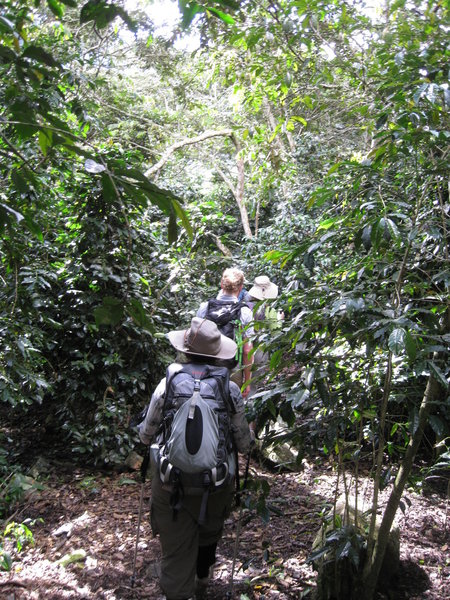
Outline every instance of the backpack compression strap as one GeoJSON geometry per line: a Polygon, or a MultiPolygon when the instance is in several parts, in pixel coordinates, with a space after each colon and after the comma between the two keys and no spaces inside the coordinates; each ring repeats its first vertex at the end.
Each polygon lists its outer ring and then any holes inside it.
{"type": "Polygon", "coordinates": [[[242,330],[240,321],[236,321],[235,336],[235,341],[237,345],[237,351],[236,358],[237,362],[241,367],[243,364],[243,350],[244,342],[242,334],[242,330]]]}

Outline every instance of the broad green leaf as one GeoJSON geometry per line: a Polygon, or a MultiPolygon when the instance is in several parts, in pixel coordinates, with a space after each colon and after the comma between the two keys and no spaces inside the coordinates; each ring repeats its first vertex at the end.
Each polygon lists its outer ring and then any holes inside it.
{"type": "Polygon", "coordinates": [[[155,329],[154,323],[148,316],[145,310],[140,301],[136,299],[132,299],[127,307],[127,311],[133,320],[138,326],[143,328],[152,333],[154,333],[155,329]]]}
{"type": "Polygon", "coordinates": [[[19,136],[26,139],[32,137],[39,129],[36,119],[36,110],[28,100],[20,98],[11,105],[11,111],[14,121],[16,121],[13,126],[16,130],[19,136]]]}
{"type": "Polygon", "coordinates": [[[310,390],[315,380],[315,368],[313,367],[314,368],[309,368],[305,374],[305,385],[308,390],[310,390]]]}
{"type": "Polygon", "coordinates": [[[446,378],[440,367],[433,362],[430,361],[429,366],[430,366],[430,370],[434,376],[437,381],[445,388],[443,389],[449,389],[449,382],[446,378]]]}
{"type": "Polygon", "coordinates": [[[388,119],[388,114],[386,113],[382,113],[378,118],[376,122],[376,129],[379,129],[383,127],[387,121],[388,119]]]}
{"type": "Polygon", "coordinates": [[[189,220],[184,210],[176,199],[172,199],[172,204],[177,215],[180,219],[182,223],[184,228],[188,234],[191,239],[193,238],[193,231],[189,220]]]}
{"type": "Polygon", "coordinates": [[[126,196],[134,201],[136,206],[142,207],[147,206],[148,202],[148,197],[141,188],[134,185],[127,184],[123,182],[120,184],[126,196]]]}
{"type": "Polygon", "coordinates": [[[0,32],[6,32],[10,33],[14,32],[15,28],[15,27],[14,23],[5,16],[4,15],[0,15],[0,32]]]}
{"type": "Polygon", "coordinates": [[[38,136],[39,146],[44,156],[46,156],[49,148],[51,148],[52,144],[52,131],[47,129],[41,129],[38,134],[38,136]]]}
{"type": "Polygon", "coordinates": [[[14,51],[9,48],[5,46],[0,46],[0,64],[5,64],[13,62],[16,60],[17,56],[14,52],[14,51]]]}
{"type": "Polygon", "coordinates": [[[303,258],[303,263],[307,269],[308,269],[312,272],[315,266],[315,260],[314,253],[312,253],[306,252],[303,258]]]}
{"type": "Polygon", "coordinates": [[[406,336],[406,331],[402,328],[395,328],[392,332],[389,337],[388,344],[389,349],[396,355],[402,355],[406,348],[406,344],[405,340],[406,336]]]}
{"type": "Polygon", "coordinates": [[[398,240],[400,236],[400,234],[398,228],[396,224],[392,219],[386,218],[385,221],[385,225],[390,236],[392,240],[398,240]]]}
{"type": "Polygon", "coordinates": [[[142,185],[137,189],[141,189],[145,194],[148,199],[153,204],[157,206],[166,214],[170,215],[174,210],[174,208],[171,201],[173,196],[171,192],[165,191],[160,189],[155,186],[142,185]]]}
{"type": "Polygon", "coordinates": [[[297,122],[301,124],[306,127],[308,124],[307,120],[304,118],[300,116],[293,116],[289,118],[288,125],[290,124],[294,124],[297,122]]]}
{"type": "Polygon", "coordinates": [[[265,402],[265,406],[269,411],[271,415],[275,418],[277,417],[277,413],[276,408],[272,400],[270,399],[265,402]]]}
{"type": "Polygon", "coordinates": [[[96,26],[100,29],[107,27],[116,17],[120,17],[128,26],[132,30],[136,30],[136,25],[130,18],[127,12],[122,7],[115,4],[110,4],[105,1],[107,0],[89,0],[82,8],[80,12],[80,23],[86,23],[94,20],[96,26]]]}
{"type": "Polygon", "coordinates": [[[101,175],[102,190],[104,199],[108,202],[111,203],[117,200],[117,196],[116,189],[114,185],[110,174],[105,172],[104,171],[101,175]]]}
{"type": "Polygon", "coordinates": [[[94,309],[94,316],[97,326],[106,325],[115,326],[122,321],[124,313],[123,301],[113,297],[105,297],[101,306],[94,309]]]}
{"type": "Polygon", "coordinates": [[[361,240],[364,247],[366,251],[369,251],[372,246],[372,225],[369,224],[364,227],[361,234],[361,240]]]}
{"type": "Polygon", "coordinates": [[[22,194],[27,193],[30,188],[28,180],[23,176],[22,172],[15,168],[11,173],[11,179],[15,186],[18,191],[22,194]]]}
{"type": "Polygon", "coordinates": [[[52,67],[59,66],[59,63],[55,60],[53,56],[41,47],[33,45],[29,45],[23,52],[22,56],[26,58],[31,58],[37,61],[52,67]]]}
{"type": "Polygon", "coordinates": [[[169,215],[174,211],[175,207],[172,201],[176,200],[179,201],[171,191],[160,188],[151,182],[142,172],[137,169],[125,169],[113,166],[113,173],[129,192],[127,193],[131,193],[131,189],[134,185],[136,190],[140,190],[145,193],[150,202],[158,206],[164,212],[169,215]]]}
{"type": "Polygon", "coordinates": [[[88,22],[94,20],[97,26],[97,19],[101,20],[104,13],[110,14],[110,6],[109,8],[105,0],[88,0],[81,9],[80,14],[80,23],[83,24],[88,22]]]}
{"type": "Polygon", "coordinates": [[[41,228],[29,215],[25,215],[24,221],[29,230],[33,233],[41,243],[44,239],[43,233],[41,228]]]}
{"type": "Polygon", "coordinates": [[[225,23],[231,25],[235,23],[235,19],[233,18],[229,15],[212,7],[207,7],[206,11],[208,11],[216,16],[225,23]]]}
{"type": "Polygon", "coordinates": [[[272,369],[276,369],[279,365],[281,361],[283,355],[283,351],[281,350],[276,350],[272,355],[270,361],[270,368],[272,369]]]}
{"type": "Polygon", "coordinates": [[[327,175],[329,175],[337,171],[341,167],[342,163],[341,162],[337,162],[339,163],[336,163],[328,170],[327,175]]]}
{"type": "Polygon", "coordinates": [[[178,228],[176,216],[174,212],[173,212],[169,215],[168,232],[168,240],[169,244],[176,242],[178,235],[178,228]]]}
{"type": "Polygon", "coordinates": [[[399,426],[399,423],[395,422],[397,423],[394,423],[391,429],[390,433],[390,437],[392,437],[396,432],[399,426]]]}
{"type": "Polygon", "coordinates": [[[383,217],[373,223],[371,233],[371,241],[374,248],[377,249],[384,237],[385,227],[385,221],[383,217]]]}
{"type": "Polygon", "coordinates": [[[334,218],[330,218],[323,220],[325,221],[321,221],[318,227],[318,231],[323,229],[327,230],[332,227],[337,223],[341,221],[341,217],[332,217],[334,218]]]}
{"type": "Polygon", "coordinates": [[[446,433],[447,429],[447,424],[437,415],[429,415],[429,423],[435,434],[438,440],[443,439],[446,433]]]}
{"type": "Polygon", "coordinates": [[[290,402],[293,408],[297,408],[303,404],[309,399],[310,395],[310,391],[307,389],[302,389],[292,394],[288,394],[288,399],[290,402]]]}
{"type": "Polygon", "coordinates": [[[405,346],[407,354],[410,360],[414,360],[416,358],[417,352],[417,347],[416,342],[414,338],[408,330],[406,330],[405,333],[405,346]]]}
{"type": "Polygon", "coordinates": [[[64,6],[63,6],[56,0],[47,0],[47,3],[50,9],[53,13],[53,14],[59,18],[63,17],[64,13],[64,6]]]}
{"type": "Polygon", "coordinates": [[[307,107],[308,108],[312,110],[314,105],[313,103],[313,99],[309,96],[303,96],[301,100],[307,107]]]}
{"type": "Polygon", "coordinates": [[[415,434],[418,428],[419,424],[419,411],[417,406],[415,406],[411,408],[409,416],[410,425],[409,427],[412,434],[415,434]]]}
{"type": "Polygon", "coordinates": [[[188,0],[178,0],[179,8],[182,14],[182,27],[186,29],[190,26],[196,15],[204,10],[200,5],[195,2],[192,2],[188,0]]]}

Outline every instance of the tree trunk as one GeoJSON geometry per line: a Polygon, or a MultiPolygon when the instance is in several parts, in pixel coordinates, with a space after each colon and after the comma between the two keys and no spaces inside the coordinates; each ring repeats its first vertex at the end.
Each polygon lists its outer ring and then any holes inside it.
{"type": "Polygon", "coordinates": [[[418,425],[410,440],[402,463],[399,470],[383,516],[373,553],[369,556],[363,573],[362,582],[363,597],[367,600],[373,600],[380,570],[386,549],[392,524],[399,506],[404,488],[412,468],[414,459],[423,436],[424,429],[426,425],[431,404],[439,394],[440,386],[434,377],[430,374],[424,395],[420,407],[418,425]]]}
{"type": "Polygon", "coordinates": [[[251,239],[253,236],[250,225],[248,213],[247,208],[245,203],[244,190],[245,176],[244,161],[242,157],[238,151],[237,158],[238,180],[236,189],[236,193],[235,198],[239,208],[240,212],[242,225],[244,230],[245,236],[251,239]]]}
{"type": "Polygon", "coordinates": [[[236,161],[238,176],[237,184],[234,186],[232,181],[227,176],[217,165],[216,168],[217,171],[229,188],[233,195],[240,211],[241,221],[244,231],[245,236],[251,239],[253,236],[250,225],[248,213],[245,201],[245,175],[244,160],[240,151],[241,150],[240,145],[234,134],[230,136],[236,148],[236,161]]]}
{"type": "Polygon", "coordinates": [[[235,187],[220,169],[217,169],[220,174],[232,192],[238,206],[241,217],[241,221],[244,231],[246,237],[251,238],[253,237],[250,225],[249,218],[244,196],[245,184],[245,177],[244,160],[240,151],[241,149],[236,137],[231,129],[225,129],[216,131],[207,131],[193,138],[186,138],[174,144],[168,148],[158,162],[145,172],[145,177],[151,177],[156,175],[167,162],[172,155],[178,150],[189,145],[197,144],[209,139],[222,136],[231,138],[236,149],[236,160],[238,175],[238,180],[235,187]]]}

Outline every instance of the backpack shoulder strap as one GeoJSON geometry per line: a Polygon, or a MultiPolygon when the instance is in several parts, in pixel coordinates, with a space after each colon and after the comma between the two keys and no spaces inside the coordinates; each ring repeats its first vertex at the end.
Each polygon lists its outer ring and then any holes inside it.
{"type": "Polygon", "coordinates": [[[235,414],[236,411],[233,402],[231,401],[230,386],[230,372],[227,367],[223,367],[208,365],[208,372],[204,378],[211,377],[215,379],[219,387],[221,395],[225,402],[227,409],[230,414],[235,414]]]}
{"type": "Polygon", "coordinates": [[[183,371],[183,367],[185,366],[179,363],[172,363],[167,367],[166,372],[166,392],[172,380],[175,375],[183,371]]]}

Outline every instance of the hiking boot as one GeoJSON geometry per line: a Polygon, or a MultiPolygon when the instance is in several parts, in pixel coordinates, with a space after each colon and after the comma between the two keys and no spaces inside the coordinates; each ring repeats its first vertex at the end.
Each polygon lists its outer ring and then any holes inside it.
{"type": "Polygon", "coordinates": [[[214,565],[211,565],[207,576],[203,578],[196,577],[195,583],[196,595],[197,600],[201,600],[206,594],[207,588],[210,582],[213,578],[214,572],[214,565]]]}
{"type": "Polygon", "coordinates": [[[154,561],[149,564],[146,570],[146,576],[150,578],[156,578],[160,579],[161,575],[161,563],[158,561],[154,561]]]}

